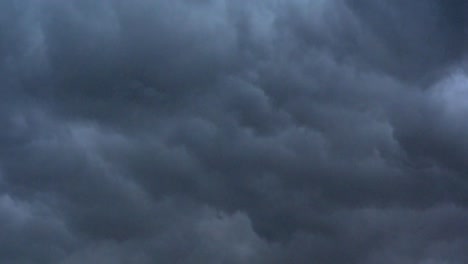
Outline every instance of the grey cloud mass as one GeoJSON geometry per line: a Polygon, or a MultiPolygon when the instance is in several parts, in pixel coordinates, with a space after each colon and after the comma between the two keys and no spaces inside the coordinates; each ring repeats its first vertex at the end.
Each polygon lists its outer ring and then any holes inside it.
{"type": "Polygon", "coordinates": [[[0,264],[79,264],[220,263],[227,264],[274,263],[371,264],[468,264],[468,73],[468,2],[461,0],[372,0],[132,0],[69,0],[3,0],[0,9],[0,264]]]}

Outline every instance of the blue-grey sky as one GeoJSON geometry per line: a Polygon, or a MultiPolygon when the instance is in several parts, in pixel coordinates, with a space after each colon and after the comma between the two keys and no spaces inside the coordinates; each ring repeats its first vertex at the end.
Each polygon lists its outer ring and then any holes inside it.
{"type": "Polygon", "coordinates": [[[468,115],[467,6],[464,0],[131,0],[1,0],[0,9],[0,264],[150,264],[154,263],[209,264],[263,264],[304,263],[339,264],[468,264],[468,115]]]}

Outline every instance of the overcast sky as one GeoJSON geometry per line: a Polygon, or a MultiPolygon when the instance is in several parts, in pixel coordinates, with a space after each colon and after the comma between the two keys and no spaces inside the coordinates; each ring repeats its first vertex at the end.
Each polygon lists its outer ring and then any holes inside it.
{"type": "Polygon", "coordinates": [[[468,258],[468,3],[463,0],[34,0],[0,0],[0,263],[11,264],[285,264],[467,264],[468,258]]]}

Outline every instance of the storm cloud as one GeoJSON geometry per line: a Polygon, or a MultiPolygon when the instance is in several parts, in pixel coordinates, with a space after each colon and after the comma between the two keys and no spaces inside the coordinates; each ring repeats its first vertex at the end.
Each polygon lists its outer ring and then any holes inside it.
{"type": "Polygon", "coordinates": [[[461,0],[374,0],[154,0],[69,0],[5,0],[0,5],[0,262],[13,264],[142,263],[258,263],[455,264],[468,263],[468,122],[468,52],[468,4],[461,0]]]}

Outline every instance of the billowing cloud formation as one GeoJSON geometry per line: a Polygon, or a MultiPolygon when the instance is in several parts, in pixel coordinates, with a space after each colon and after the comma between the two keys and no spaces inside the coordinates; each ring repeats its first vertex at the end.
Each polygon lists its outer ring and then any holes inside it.
{"type": "Polygon", "coordinates": [[[5,0],[0,5],[0,263],[50,263],[65,264],[86,263],[355,263],[359,264],[388,263],[453,264],[468,263],[468,139],[468,125],[464,122],[468,112],[468,75],[466,63],[467,26],[465,1],[426,0],[422,1],[300,0],[186,0],[164,1],[134,0],[17,1],[5,0]]]}

